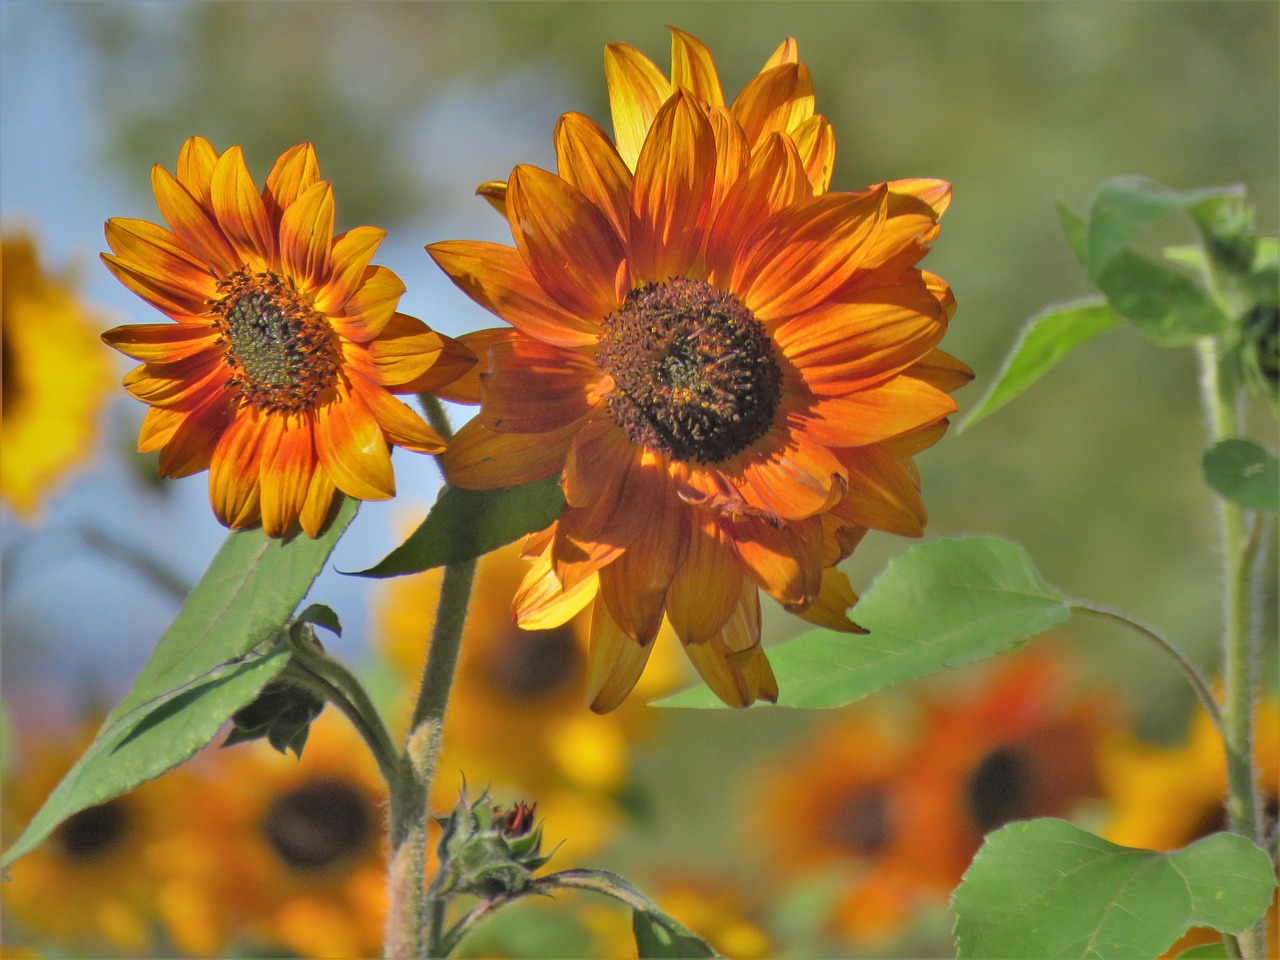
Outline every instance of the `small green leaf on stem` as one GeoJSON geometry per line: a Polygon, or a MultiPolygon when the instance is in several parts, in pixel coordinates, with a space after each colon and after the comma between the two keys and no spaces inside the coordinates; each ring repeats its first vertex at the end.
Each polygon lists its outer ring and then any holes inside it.
{"type": "Polygon", "coordinates": [[[676,932],[664,924],[665,915],[633,910],[632,915],[632,928],[636,943],[639,958],[706,958],[716,956],[714,951],[703,939],[676,932]]]}
{"type": "Polygon", "coordinates": [[[1061,820],[1043,819],[1012,823],[989,835],[953,896],[959,958],[1041,957],[1050,958],[1123,958],[1159,956],[1192,926],[1211,927],[1226,934],[1244,930],[1263,915],[1276,884],[1268,856],[1238,834],[1213,833],[1181,850],[1166,853],[1118,846],[1061,820]]]}
{"type": "Polygon", "coordinates": [[[1024,392],[1072,350],[1101,333],[1118,325],[1122,319],[1100,298],[1051,307],[1032,318],[1022,330],[1000,373],[984,398],[962,423],[961,430],[966,429],[988,416],[1024,392]]]}
{"type": "Polygon", "coordinates": [[[1280,512],[1280,462],[1275,455],[1253,441],[1244,438],[1232,437],[1220,441],[1206,451],[1203,457],[1203,468],[1206,481],[1211,488],[1225,498],[1252,510],[1274,513],[1280,512]]]}
{"type": "Polygon", "coordinates": [[[1217,336],[1227,327],[1227,321],[1203,287],[1187,275],[1154,262],[1126,249],[1117,251],[1108,259],[1106,267],[1094,281],[1115,311],[1126,319],[1139,332],[1157,344],[1174,347],[1189,345],[1206,336],[1217,336]]]}

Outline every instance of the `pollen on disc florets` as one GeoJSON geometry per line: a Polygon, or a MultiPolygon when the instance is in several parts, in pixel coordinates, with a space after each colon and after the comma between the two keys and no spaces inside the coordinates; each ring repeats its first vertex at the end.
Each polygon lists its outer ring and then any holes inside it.
{"type": "Polygon", "coordinates": [[[701,281],[677,278],[631,290],[623,304],[605,319],[597,362],[615,380],[616,388],[607,398],[607,410],[635,443],[664,452],[676,460],[709,463],[725,460],[747,448],[770,428],[780,400],[782,375],[764,327],[736,297],[701,281]]]}
{"type": "Polygon", "coordinates": [[[273,273],[238,271],[219,283],[220,296],[209,304],[226,346],[225,361],[231,372],[227,385],[238,387],[244,401],[261,409],[282,412],[301,412],[314,407],[321,392],[335,381],[340,364],[334,333],[325,318],[302,299],[291,283],[273,273]]]}

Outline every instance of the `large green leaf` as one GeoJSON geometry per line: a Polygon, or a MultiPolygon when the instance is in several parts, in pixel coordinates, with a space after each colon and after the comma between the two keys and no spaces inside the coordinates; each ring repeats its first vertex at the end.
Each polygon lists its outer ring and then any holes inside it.
{"type": "Polygon", "coordinates": [[[968,428],[1006,404],[1029,388],[1070,351],[1097,335],[1118,325],[1122,320],[1105,302],[1095,299],[1051,307],[1032,318],[1025,326],[995,381],[984,398],[963,422],[962,429],[968,428]]]}
{"type": "Polygon", "coordinates": [[[1143,335],[1164,346],[1186,346],[1203,337],[1221,333],[1228,324],[1204,288],[1185,274],[1156,263],[1126,249],[1118,251],[1108,259],[1106,267],[1095,281],[1112,307],[1143,335]]]}
{"type": "MultiPolygon", "coordinates": [[[[1044,583],[1023,548],[997,538],[972,537],[919,544],[889,563],[854,610],[855,620],[870,631],[867,635],[852,635],[826,630],[814,630],[768,652],[780,689],[779,705],[809,708],[836,708],[882,688],[1006,652],[1068,618],[1070,605],[1058,592],[1044,583]]],[[[707,688],[701,687],[658,702],[661,706],[710,708],[724,706],[707,688]]]]}
{"type": "Polygon", "coordinates": [[[1121,847],[1060,820],[1044,819],[1010,824],[989,835],[953,896],[960,958],[1130,958],[1159,956],[1192,926],[1210,927],[1225,933],[1238,933],[1262,917],[1276,884],[1268,856],[1239,835],[1220,833],[1204,838],[1179,851],[1166,853],[1121,847]]]}
{"type": "Polygon", "coordinates": [[[555,520],[564,504],[558,476],[526,484],[493,490],[470,490],[445,485],[425,520],[404,542],[373,567],[353,573],[358,576],[382,578],[410,574],[479,557],[528,533],[546,528],[555,520]]]}
{"type": "Polygon", "coordinates": [[[1214,188],[1178,192],[1148,178],[1127,176],[1107,180],[1097,190],[1089,212],[1085,247],[1087,272],[1090,280],[1098,284],[1116,257],[1139,235],[1155,222],[1175,212],[1186,211],[1201,224],[1211,218],[1214,208],[1243,196],[1242,187],[1214,188]]]}
{"type": "Polygon", "coordinates": [[[1275,455],[1251,440],[1235,437],[1222,440],[1206,451],[1203,457],[1203,468],[1208,485],[1222,496],[1253,510],[1275,513],[1280,512],[1280,462],[1275,455]]]}
{"type": "Polygon", "coordinates": [[[279,631],[297,608],[357,510],[358,501],[347,500],[324,535],[314,541],[302,535],[288,540],[272,540],[256,529],[231,533],[157,645],[126,697],[108,716],[87,751],[68,772],[3,859],[7,864],[35,847],[69,816],[119,795],[181,763],[211,741],[230,715],[251,701],[288,663],[283,648],[273,646],[279,631]]]}

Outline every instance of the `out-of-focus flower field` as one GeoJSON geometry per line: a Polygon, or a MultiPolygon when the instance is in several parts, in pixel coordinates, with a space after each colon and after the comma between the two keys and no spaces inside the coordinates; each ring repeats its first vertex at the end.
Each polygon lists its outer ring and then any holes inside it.
{"type": "MultiPolygon", "coordinates": [[[[294,143],[313,142],[337,197],[337,229],[375,223],[389,231],[379,256],[407,285],[401,308],[454,338],[492,323],[431,264],[423,245],[458,236],[506,242],[505,225],[474,189],[525,162],[555,168],[551,129],[566,110],[610,124],[600,51],[623,39],[665,65],[670,22],[710,45],[727,88],[739,89],[787,35],[795,37],[838,138],[833,190],[911,176],[950,179],[956,195],[926,267],[947,278],[959,303],[945,345],[978,375],[957,397],[962,415],[979,400],[1028,315],[1088,289],[1059,228],[1055,204],[1084,208],[1096,183],[1126,172],[1181,188],[1244,183],[1262,233],[1276,232],[1280,182],[1280,20],[1274,4],[690,3],[6,3],[0,6],[0,226],[3,230],[3,411],[0,488],[3,643],[0,836],[8,847],[120,697],[226,534],[210,512],[204,477],[156,481],[156,456],[134,452],[144,407],[116,387],[129,365],[98,339],[107,328],[155,319],[98,262],[107,217],[156,218],[148,171],[197,134],[221,150],[240,143],[255,178],[294,143]]],[[[952,953],[947,899],[988,832],[1017,818],[1066,817],[1120,844],[1173,850],[1221,826],[1222,749],[1181,676],[1132,637],[1098,622],[1071,621],[1032,647],[830,711],[662,709],[647,704],[697,682],[675,636],[664,632],[638,687],[617,710],[599,717],[584,706],[588,628],[582,615],[555,630],[519,631],[509,615],[523,565],[514,547],[481,560],[432,799],[438,811],[486,788],[502,806],[535,802],[552,865],[616,869],[728,957],[941,956],[952,953]]],[[[4,956],[377,956],[383,935],[386,800],[377,769],[342,716],[328,709],[312,727],[300,761],[257,742],[205,750],[179,769],[67,821],[0,884],[4,956]]],[[[1213,501],[1199,479],[1204,437],[1192,359],[1122,331],[1079,350],[1017,404],[967,431],[953,431],[917,460],[930,516],[925,538],[989,532],[1023,544],[1049,582],[1163,628],[1207,675],[1215,674],[1220,568],[1213,501]]],[[[357,671],[402,740],[426,654],[440,571],[384,582],[344,576],[377,562],[419,522],[441,485],[431,457],[396,450],[397,498],[367,505],[310,594],[338,612],[343,632],[323,641],[357,671]]],[[[463,943],[462,956],[634,956],[628,914],[603,901],[567,894],[512,906],[463,943]]],[[[1265,694],[1255,746],[1272,819],[1280,789],[1280,737],[1274,588],[1263,608],[1265,694]]],[[[860,593],[908,541],[873,532],[842,568],[860,593]]],[[[765,606],[765,647],[807,629],[776,606],[765,606]]],[[[474,411],[452,406],[455,427],[474,411]]]]}

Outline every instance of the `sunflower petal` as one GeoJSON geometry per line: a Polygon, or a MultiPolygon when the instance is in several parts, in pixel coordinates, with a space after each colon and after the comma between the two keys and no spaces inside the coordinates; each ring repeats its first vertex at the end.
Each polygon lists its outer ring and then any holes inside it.
{"type": "Polygon", "coordinates": [[[701,511],[694,511],[690,541],[685,561],[676,572],[667,595],[667,615],[674,630],[684,643],[703,643],[719,633],[736,609],[741,595],[744,574],[734,551],[726,541],[718,524],[709,516],[701,511]]]}
{"type": "Polygon", "coordinates": [[[230,148],[220,156],[212,174],[211,185],[211,204],[220,227],[243,262],[256,270],[268,269],[277,262],[276,236],[259,192],[255,187],[243,159],[241,147],[237,145],[230,148]]]}
{"type": "Polygon", "coordinates": [[[192,313],[202,313],[204,302],[216,294],[216,281],[208,266],[192,255],[168,230],[145,221],[122,218],[111,218],[106,224],[105,237],[114,254],[121,260],[164,285],[183,301],[192,303],[192,313]]]}
{"type": "Polygon", "coordinates": [[[600,374],[591,360],[573,352],[528,339],[495,343],[490,350],[491,370],[481,375],[482,421],[495,432],[536,433],[551,432],[588,415],[592,409],[588,392],[600,374]]]}
{"type": "Polygon", "coordinates": [[[604,51],[605,72],[615,137],[619,153],[629,169],[634,169],[654,117],[663,103],[671,95],[671,85],[660,69],[634,47],[624,43],[610,43],[604,51]]]}
{"type": "MultiPolygon", "coordinates": [[[[626,236],[629,226],[632,173],[602,130],[589,117],[576,113],[565,113],[557,123],[554,134],[559,175],[579,190],[594,205],[602,211],[620,236],[626,236]]],[[[503,213],[505,209],[505,184],[503,213]]]]}
{"type": "Polygon", "coordinates": [[[564,469],[567,453],[576,435],[582,428],[582,423],[574,423],[548,434],[495,433],[477,419],[473,419],[460,428],[450,442],[443,456],[444,470],[449,483],[468,489],[496,489],[534,481],[558,474],[564,469]]]}
{"type": "Polygon", "coordinates": [[[759,645],[760,629],[760,605],[757,591],[749,581],[744,581],[742,594],[733,614],[718,634],[702,643],[686,643],[684,649],[700,676],[724,703],[735,708],[747,707],[758,699],[777,702],[778,688],[766,656],[759,645]]]}
{"type": "Polygon", "coordinates": [[[821,590],[818,597],[807,608],[792,611],[811,623],[828,629],[846,633],[863,634],[868,632],[849,618],[847,611],[854,607],[858,598],[845,574],[833,567],[824,570],[821,590]]]}
{"type": "Polygon", "coordinates": [[[161,363],[181,360],[212,347],[219,334],[214,327],[193,323],[159,323],[155,324],[134,324],[114,328],[100,335],[104,342],[127,356],[145,363],[161,363]]]}
{"type": "Polygon", "coordinates": [[[814,115],[791,131],[791,136],[802,159],[814,194],[825,193],[829,188],[835,161],[835,138],[831,123],[822,115],[814,115]]]}
{"type": "Polygon", "coordinates": [[[210,358],[204,353],[168,364],[147,364],[136,368],[124,377],[123,385],[128,393],[145,403],[180,410],[189,411],[202,404],[209,394],[223,389],[228,371],[217,357],[210,358]]]}
{"type": "Polygon", "coordinates": [[[746,84],[732,104],[731,111],[742,126],[749,142],[753,147],[772,132],[789,133],[815,114],[815,100],[812,79],[808,69],[803,63],[786,62],[763,71],[746,84]]]}
{"type": "Polygon", "coordinates": [[[161,214],[179,240],[196,258],[209,264],[222,276],[227,276],[241,268],[243,261],[210,213],[213,201],[208,197],[202,203],[181,183],[157,164],[152,169],[152,186],[161,214]]]}
{"type": "Polygon", "coordinates": [[[194,136],[187,139],[180,150],[176,170],[176,178],[200,204],[208,208],[210,204],[210,188],[212,173],[219,155],[204,137],[194,136]]]}
{"type": "Polygon", "coordinates": [[[311,418],[307,415],[277,415],[267,417],[264,425],[262,459],[260,470],[261,499],[261,514],[264,533],[269,537],[279,538],[287,534],[302,512],[307,497],[316,463],[311,418]]]}
{"type": "Polygon", "coordinates": [[[260,466],[263,417],[254,407],[246,407],[222,435],[214,451],[209,471],[209,491],[211,504],[215,514],[225,526],[236,529],[251,525],[260,518],[259,464],[260,466]]]}
{"type": "Polygon", "coordinates": [[[678,566],[683,562],[689,543],[688,509],[669,494],[649,509],[649,524],[620,557],[599,571],[600,594],[616,623],[632,639],[642,644],[651,642],[661,626],[668,589],[678,566]]]}
{"type": "Polygon", "coordinates": [[[839,396],[819,396],[804,415],[804,430],[817,443],[835,447],[855,447],[877,442],[937,421],[955,412],[956,404],[948,395],[923,380],[904,374],[867,389],[839,396]]]}
{"type": "Polygon", "coordinates": [[[170,441],[189,413],[184,411],[152,406],[148,408],[141,424],[137,446],[138,453],[149,453],[161,449],[170,441]]]}
{"type": "Polygon", "coordinates": [[[278,222],[282,213],[319,181],[320,173],[318,161],[313,145],[308,142],[292,147],[278,158],[267,178],[263,195],[264,202],[274,221],[278,222]]]}
{"type": "Polygon", "coordinates": [[[383,387],[355,371],[350,371],[352,387],[369,409],[388,442],[416,453],[437,454],[443,452],[446,446],[444,440],[415,412],[402,402],[394,397],[383,387]]]}
{"type": "Polygon", "coordinates": [[[685,88],[699,100],[713,107],[725,106],[725,102],[717,71],[711,53],[703,43],[691,35],[674,27],[669,26],[672,36],[671,63],[671,88],[685,88]]]}
{"type": "Polygon", "coordinates": [[[797,63],[799,59],[797,40],[788,35],[763,66],[762,72],[787,63],[797,63]]]}
{"type": "Polygon", "coordinates": [[[319,464],[338,489],[360,500],[383,500],[394,496],[395,486],[387,440],[377,420],[359,395],[339,385],[315,410],[315,443],[319,464]]]}
{"type": "Polygon", "coordinates": [[[829,508],[845,493],[846,469],[833,453],[801,431],[787,430],[773,448],[744,458],[740,476],[734,478],[736,487],[747,504],[785,520],[796,520],[811,516],[829,508]]]}
{"type": "Polygon", "coordinates": [[[598,597],[592,615],[586,684],[586,699],[591,710],[599,714],[608,713],[620,705],[635,686],[643,671],[653,647],[652,641],[643,645],[628,637],[610,614],[607,605],[598,597]]]}
{"type": "Polygon", "coordinates": [[[299,518],[303,531],[311,538],[319,537],[331,520],[342,498],[324,470],[316,468],[312,473],[305,500],[299,518]]]}
{"type": "Polygon", "coordinates": [[[507,217],[506,199],[507,185],[506,181],[486,181],[476,187],[475,194],[486,200],[505,220],[507,217]]]}
{"type": "Polygon", "coordinates": [[[386,230],[369,226],[359,226],[333,238],[329,259],[332,266],[328,281],[315,295],[315,306],[320,312],[331,315],[343,312],[346,305],[359,289],[376,250],[386,235],[386,230]]]}
{"type": "Polygon", "coordinates": [[[179,323],[185,323],[205,312],[206,305],[188,292],[175,287],[172,283],[150,270],[141,268],[110,254],[102,253],[99,257],[115,277],[128,289],[159,310],[179,323]]]}
{"type": "Polygon", "coordinates": [[[972,370],[965,364],[942,350],[935,348],[902,373],[906,376],[922,380],[938,389],[950,393],[969,383],[975,376],[972,370]]]}
{"type": "Polygon", "coordinates": [[[363,351],[373,367],[375,381],[395,393],[435,392],[437,388],[451,383],[476,365],[477,357],[461,341],[438,333],[416,318],[397,313],[377,338],[364,345],[363,351]]]}
{"type": "Polygon", "coordinates": [[[294,279],[301,292],[315,291],[328,277],[331,269],[330,249],[332,245],[335,212],[332,187],[327,181],[319,181],[310,186],[285,208],[280,221],[280,257],[285,272],[294,279]]]}
{"type": "Polygon", "coordinates": [[[216,446],[237,415],[237,403],[224,392],[215,392],[200,406],[186,415],[161,450],[158,460],[158,474],[163,478],[179,478],[189,476],[209,468],[216,446]]]}
{"type": "Polygon", "coordinates": [[[447,383],[441,384],[431,390],[442,399],[457,403],[478,405],[480,401],[480,375],[490,369],[490,351],[496,344],[513,341],[521,336],[520,332],[512,328],[504,327],[470,332],[462,335],[455,341],[459,347],[475,358],[469,367],[447,383]]]}
{"type": "Polygon", "coordinates": [[[596,596],[598,589],[598,576],[586,577],[570,589],[565,589],[553,571],[551,543],[533,560],[533,564],[526,574],[512,601],[512,608],[517,624],[524,630],[548,629],[563,625],[583,610],[596,596]]]}
{"type": "Polygon", "coordinates": [[[755,518],[720,521],[729,539],[754,582],[776,600],[785,605],[806,606],[816,598],[821,587],[822,525],[819,516],[778,526],[755,518]]]}
{"type": "Polygon", "coordinates": [[[335,331],[347,339],[362,343],[368,342],[381,334],[394,315],[400,298],[405,291],[404,284],[394,272],[382,266],[374,266],[366,268],[359,287],[347,302],[344,315],[330,315],[330,322],[335,331]]]}
{"type": "Polygon", "coordinates": [[[448,241],[428,245],[427,252],[456,285],[477,303],[531,338],[562,347],[584,346],[598,342],[599,322],[606,315],[580,317],[562,308],[543,290],[518,252],[513,248],[491,243],[467,241],[448,241]]]}
{"type": "Polygon", "coordinates": [[[848,468],[849,486],[847,496],[831,510],[833,515],[850,524],[876,529],[907,537],[921,537],[927,517],[924,503],[915,484],[896,459],[877,445],[840,450],[840,458],[848,468]]]}

